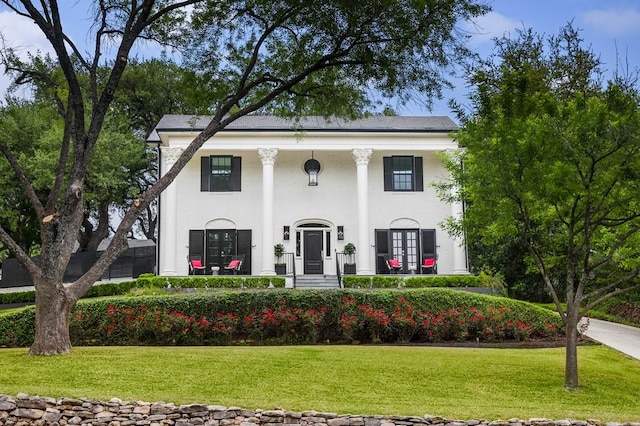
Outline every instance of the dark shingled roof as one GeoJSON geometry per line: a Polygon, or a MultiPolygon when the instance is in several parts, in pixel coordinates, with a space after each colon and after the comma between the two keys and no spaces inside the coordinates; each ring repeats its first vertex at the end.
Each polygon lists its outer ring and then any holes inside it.
{"type": "MultiPolygon", "coordinates": [[[[448,116],[374,116],[353,120],[347,120],[340,118],[327,118],[313,116],[301,117],[299,121],[274,116],[248,115],[240,118],[226,127],[223,131],[278,131],[289,130],[320,131],[353,132],[449,132],[459,128],[448,116]]],[[[177,131],[202,130],[209,123],[210,117],[204,116],[180,115],[165,115],[156,126],[156,131],[177,131]]],[[[150,138],[158,135],[151,134],[150,138]]]]}

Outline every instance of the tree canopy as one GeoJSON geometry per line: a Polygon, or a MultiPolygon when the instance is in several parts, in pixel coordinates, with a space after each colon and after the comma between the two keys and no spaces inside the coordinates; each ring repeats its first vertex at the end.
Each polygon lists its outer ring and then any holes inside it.
{"type": "MultiPolygon", "coordinates": [[[[95,251],[99,243],[108,236],[110,230],[117,222],[113,217],[155,181],[157,158],[154,151],[146,150],[145,138],[165,113],[205,112],[204,108],[198,106],[188,90],[182,90],[189,80],[183,76],[190,74],[188,70],[166,60],[153,59],[145,62],[132,61],[120,84],[121,89],[113,103],[88,171],[84,201],[84,217],[78,239],[78,251],[95,251]]],[[[7,95],[0,117],[0,125],[5,131],[5,139],[12,150],[24,158],[22,164],[29,175],[34,176],[33,185],[41,196],[47,195],[54,177],[60,138],[64,130],[63,118],[51,106],[57,103],[57,92],[66,85],[58,67],[49,59],[49,84],[34,80],[34,100],[22,100],[7,95]]],[[[38,221],[34,210],[22,190],[13,184],[15,177],[7,163],[0,163],[5,184],[0,187],[0,200],[6,204],[0,212],[4,228],[28,254],[39,254],[40,241],[38,221]],[[20,201],[22,208],[14,209],[20,201]]],[[[150,205],[144,215],[139,216],[136,233],[155,240],[155,209],[150,205]]],[[[106,73],[103,68],[98,74],[103,77],[106,73]]],[[[82,76],[82,81],[89,81],[88,76],[82,76]]]]}
{"type": "Polygon", "coordinates": [[[518,239],[528,252],[526,259],[530,268],[536,269],[565,323],[567,335],[567,365],[564,384],[572,390],[578,386],[576,346],[576,324],[591,309],[608,298],[637,287],[640,268],[640,127],[639,95],[630,80],[615,78],[603,84],[599,61],[592,52],[582,47],[578,32],[569,24],[558,35],[544,39],[531,31],[521,31],[514,39],[504,38],[496,41],[496,54],[469,71],[469,81],[474,88],[471,98],[472,114],[462,117],[463,125],[456,137],[463,149],[462,153],[450,156],[446,162],[455,179],[440,185],[442,196],[462,199],[467,207],[463,219],[449,223],[451,231],[466,233],[467,237],[489,247],[518,239]]]}

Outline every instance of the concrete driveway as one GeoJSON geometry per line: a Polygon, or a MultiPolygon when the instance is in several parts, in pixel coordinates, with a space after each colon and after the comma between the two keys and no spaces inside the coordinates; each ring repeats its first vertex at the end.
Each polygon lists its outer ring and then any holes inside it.
{"type": "Polygon", "coordinates": [[[640,360],[640,328],[633,327],[595,319],[590,319],[590,323],[585,335],[592,339],[632,357],[636,359],[640,360]]]}

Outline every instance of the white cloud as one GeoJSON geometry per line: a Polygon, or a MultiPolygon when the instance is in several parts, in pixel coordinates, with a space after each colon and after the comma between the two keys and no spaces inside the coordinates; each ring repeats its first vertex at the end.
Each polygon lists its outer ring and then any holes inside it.
{"type": "Polygon", "coordinates": [[[467,22],[463,29],[473,36],[470,41],[471,44],[476,45],[484,44],[492,41],[492,39],[501,37],[513,32],[517,28],[521,28],[522,24],[516,21],[514,21],[499,13],[495,12],[491,12],[476,19],[472,22],[467,22]]]}
{"type": "Polygon", "coordinates": [[[632,7],[627,9],[594,10],[580,14],[580,20],[583,25],[588,26],[598,31],[611,36],[618,37],[627,35],[640,33],[640,12],[632,7]]]}
{"type": "Polygon", "coordinates": [[[42,52],[52,52],[53,50],[48,41],[44,35],[33,21],[23,17],[19,16],[14,13],[3,10],[0,14],[0,31],[8,47],[15,48],[21,57],[26,57],[27,52],[34,53],[39,50],[42,52]]]}
{"type": "MultiPolygon", "coordinates": [[[[13,48],[20,58],[26,60],[29,53],[34,54],[39,51],[43,53],[52,53],[53,51],[47,39],[37,26],[30,20],[8,11],[2,11],[0,14],[0,32],[2,36],[4,47],[13,48]]],[[[0,101],[4,99],[4,95],[10,83],[10,78],[4,74],[4,68],[0,72],[0,101]]]]}

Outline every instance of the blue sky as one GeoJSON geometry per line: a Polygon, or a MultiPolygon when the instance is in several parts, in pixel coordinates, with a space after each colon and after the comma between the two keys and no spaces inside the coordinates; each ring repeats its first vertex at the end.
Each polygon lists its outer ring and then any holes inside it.
{"type": "MultiPolygon", "coordinates": [[[[532,28],[539,34],[549,35],[557,34],[560,28],[572,21],[575,27],[580,29],[585,46],[591,46],[592,50],[601,57],[605,69],[615,70],[617,60],[631,69],[640,68],[640,0],[486,0],[495,9],[487,15],[479,19],[472,26],[469,22],[461,27],[474,34],[470,42],[471,47],[485,57],[489,54],[493,45],[491,39],[507,34],[515,34],[515,29],[532,28]]],[[[0,29],[4,35],[6,42],[13,46],[22,46],[23,52],[39,50],[51,51],[44,37],[38,31],[34,24],[25,19],[20,19],[0,7],[0,29]]],[[[72,37],[79,45],[86,36],[83,30],[89,22],[84,17],[88,2],[61,0],[61,6],[69,5],[69,9],[63,11],[68,17],[65,21],[73,25],[72,37]]],[[[396,108],[401,115],[451,115],[446,100],[435,102],[434,109],[430,112],[416,103],[404,108],[396,108]]],[[[453,97],[464,103],[464,97],[467,89],[460,83],[456,90],[445,93],[446,98],[453,97]]],[[[8,84],[6,77],[0,76],[0,95],[4,92],[8,84]]]]}

